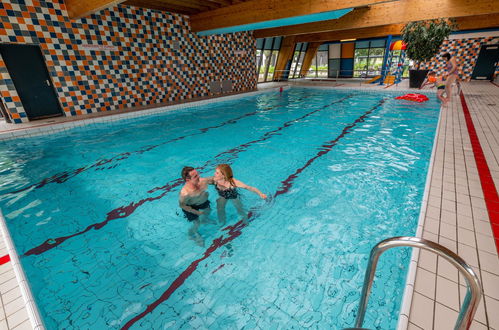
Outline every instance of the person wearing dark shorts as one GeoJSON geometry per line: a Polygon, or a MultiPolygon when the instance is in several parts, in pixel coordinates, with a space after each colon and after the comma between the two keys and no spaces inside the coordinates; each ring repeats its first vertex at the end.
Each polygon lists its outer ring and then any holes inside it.
{"type": "MultiPolygon", "coordinates": [[[[182,210],[186,219],[190,222],[194,221],[199,219],[199,215],[187,211],[183,209],[182,210]]],[[[189,206],[195,210],[200,210],[209,209],[210,207],[210,202],[208,199],[207,201],[199,205],[187,205],[189,206]]]]}
{"type": "Polygon", "coordinates": [[[208,199],[208,195],[207,188],[208,184],[213,184],[213,178],[201,178],[197,170],[192,167],[184,167],[182,170],[181,175],[185,182],[179,194],[179,205],[183,212],[185,217],[192,225],[188,231],[188,237],[196,242],[200,246],[204,246],[204,240],[198,232],[199,224],[208,222],[208,216],[211,212],[210,203],[208,199]]]}

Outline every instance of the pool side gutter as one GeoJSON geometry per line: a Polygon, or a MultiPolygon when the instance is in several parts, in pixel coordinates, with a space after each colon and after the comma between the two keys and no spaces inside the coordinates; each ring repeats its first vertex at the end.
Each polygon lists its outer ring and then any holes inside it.
{"type": "MultiPolygon", "coordinates": [[[[417,266],[419,258],[420,249],[412,249],[411,259],[406,279],[406,283],[405,287],[397,326],[397,330],[406,330],[408,327],[409,318],[415,282],[417,266]]],[[[440,132],[441,119],[442,115],[442,109],[440,106],[439,114],[439,118],[437,123],[435,136],[427,174],[425,188],[422,201],[416,234],[415,237],[422,238],[427,206],[429,198],[429,193],[433,170],[433,166],[437,147],[437,143],[440,132]]]]}
{"type": "Polygon", "coordinates": [[[0,227],[10,258],[12,267],[13,267],[20,290],[25,303],[25,307],[31,324],[34,330],[44,330],[45,328],[33,295],[30,288],[20,262],[19,257],[15,249],[12,238],[6,224],[5,219],[0,209],[0,227]]]}

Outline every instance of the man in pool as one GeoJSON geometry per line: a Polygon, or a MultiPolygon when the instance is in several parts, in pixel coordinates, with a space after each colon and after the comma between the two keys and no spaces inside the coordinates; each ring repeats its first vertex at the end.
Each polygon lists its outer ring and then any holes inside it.
{"type": "Polygon", "coordinates": [[[208,184],[214,184],[213,178],[201,178],[198,172],[192,167],[186,166],[181,170],[181,175],[185,182],[179,194],[179,204],[187,220],[193,224],[188,231],[189,238],[195,241],[200,246],[204,246],[204,241],[198,231],[200,224],[207,222],[208,216],[211,212],[210,203],[208,196],[207,188],[208,184]]]}

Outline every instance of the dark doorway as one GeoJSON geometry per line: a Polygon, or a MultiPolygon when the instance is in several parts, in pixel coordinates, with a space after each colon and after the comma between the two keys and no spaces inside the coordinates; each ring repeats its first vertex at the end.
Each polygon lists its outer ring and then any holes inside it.
{"type": "Polygon", "coordinates": [[[472,75],[471,79],[482,80],[488,80],[492,81],[493,77],[499,58],[499,44],[494,45],[484,45],[482,46],[474,69],[472,75]]]}
{"type": "Polygon", "coordinates": [[[10,44],[0,44],[0,52],[28,117],[31,120],[64,115],[61,109],[46,67],[44,59],[39,46],[32,45],[10,44]]]}

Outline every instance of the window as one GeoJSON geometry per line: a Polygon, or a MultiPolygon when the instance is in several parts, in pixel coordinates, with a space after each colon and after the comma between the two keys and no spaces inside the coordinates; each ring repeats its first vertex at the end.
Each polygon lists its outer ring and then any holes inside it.
{"type": "Polygon", "coordinates": [[[257,65],[258,82],[272,81],[273,79],[278,56],[282,37],[277,37],[273,38],[265,38],[257,39],[256,65],[257,65]]]}
{"type": "Polygon", "coordinates": [[[314,78],[328,78],[328,45],[324,44],[319,47],[315,56],[312,61],[311,67],[307,73],[307,77],[314,78]]]}
{"type": "Polygon", "coordinates": [[[300,72],[304,57],[307,49],[308,43],[297,43],[295,47],[295,49],[289,74],[289,78],[293,79],[294,78],[300,78],[300,72]]]}
{"type": "Polygon", "coordinates": [[[373,77],[381,74],[381,72],[385,50],[385,40],[373,40],[369,41],[364,41],[356,42],[354,54],[354,77],[373,77]]]}

